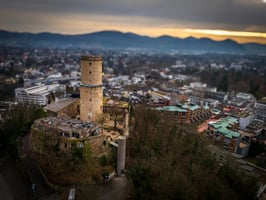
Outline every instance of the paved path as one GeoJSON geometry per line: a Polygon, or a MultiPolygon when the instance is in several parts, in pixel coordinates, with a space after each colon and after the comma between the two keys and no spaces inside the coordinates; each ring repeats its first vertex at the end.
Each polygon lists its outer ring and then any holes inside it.
{"type": "Polygon", "coordinates": [[[53,193],[53,190],[46,184],[45,180],[42,175],[34,161],[29,157],[31,156],[27,156],[23,158],[23,162],[25,167],[27,170],[29,174],[30,179],[32,182],[32,183],[36,185],[35,193],[38,198],[48,196],[53,193]]]}
{"type": "Polygon", "coordinates": [[[10,192],[8,187],[5,182],[5,181],[2,176],[2,174],[0,174],[0,193],[1,199],[6,200],[13,200],[13,198],[10,192]]]}
{"type": "Polygon", "coordinates": [[[22,151],[21,153],[23,158],[22,159],[24,166],[26,169],[28,173],[29,177],[31,181],[35,186],[34,192],[36,197],[41,198],[45,198],[50,199],[49,196],[55,196],[54,191],[47,185],[45,180],[38,167],[33,158],[32,160],[31,153],[31,133],[29,133],[22,138],[22,151]]]}
{"type": "Polygon", "coordinates": [[[76,197],[77,200],[124,200],[129,199],[130,189],[130,185],[126,177],[116,177],[111,180],[111,181],[106,183],[102,185],[97,186],[97,189],[93,190],[93,189],[86,191],[82,191],[81,194],[76,197]]]}
{"type": "Polygon", "coordinates": [[[129,184],[126,178],[127,177],[115,177],[111,182],[101,187],[99,191],[99,198],[98,196],[97,200],[108,200],[112,199],[121,200],[126,200],[130,191],[129,184]]]}

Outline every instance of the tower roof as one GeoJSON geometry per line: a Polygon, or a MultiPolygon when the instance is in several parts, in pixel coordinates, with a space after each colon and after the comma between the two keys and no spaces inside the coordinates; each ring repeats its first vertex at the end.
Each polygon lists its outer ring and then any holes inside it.
{"type": "Polygon", "coordinates": [[[85,55],[83,55],[82,57],[81,55],[81,60],[88,61],[102,61],[102,57],[100,56],[85,55]]]}

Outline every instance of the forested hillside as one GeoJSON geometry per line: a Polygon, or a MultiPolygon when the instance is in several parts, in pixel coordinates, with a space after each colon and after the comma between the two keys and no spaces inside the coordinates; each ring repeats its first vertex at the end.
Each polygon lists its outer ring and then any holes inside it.
{"type": "Polygon", "coordinates": [[[235,171],[231,164],[230,158],[223,164],[217,162],[213,154],[206,149],[208,142],[201,137],[194,134],[195,130],[191,125],[179,125],[163,118],[156,112],[152,110],[141,108],[136,108],[133,112],[133,119],[134,127],[131,133],[128,143],[127,161],[128,175],[131,179],[134,186],[135,196],[136,199],[226,199],[255,199],[256,183],[255,179],[235,171]]]}

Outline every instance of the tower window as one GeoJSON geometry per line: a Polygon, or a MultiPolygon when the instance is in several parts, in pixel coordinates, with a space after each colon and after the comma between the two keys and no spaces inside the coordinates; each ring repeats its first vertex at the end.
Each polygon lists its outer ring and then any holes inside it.
{"type": "Polygon", "coordinates": [[[92,99],[89,99],[89,101],[92,101],[92,99]]]}
{"type": "Polygon", "coordinates": [[[91,74],[91,71],[88,73],[91,74]]]}
{"type": "Polygon", "coordinates": [[[93,64],[91,63],[90,61],[89,65],[93,64]]]}

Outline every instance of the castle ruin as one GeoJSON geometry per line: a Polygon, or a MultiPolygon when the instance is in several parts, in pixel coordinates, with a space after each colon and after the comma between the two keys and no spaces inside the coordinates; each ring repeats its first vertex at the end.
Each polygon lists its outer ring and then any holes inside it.
{"type": "Polygon", "coordinates": [[[81,67],[81,73],[80,96],[80,119],[83,121],[97,121],[98,118],[102,115],[103,111],[103,103],[102,80],[102,58],[98,56],[82,56],[81,59],[80,63],[81,67]]]}

